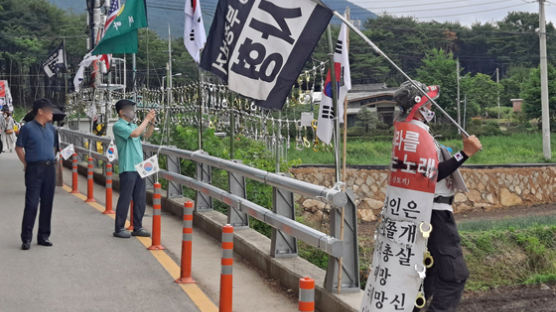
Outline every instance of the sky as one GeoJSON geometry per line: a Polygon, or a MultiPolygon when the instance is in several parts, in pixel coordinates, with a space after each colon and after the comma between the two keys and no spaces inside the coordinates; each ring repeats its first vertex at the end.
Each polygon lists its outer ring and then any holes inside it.
{"type": "MultiPolygon", "coordinates": [[[[412,16],[424,21],[435,20],[442,22],[446,21],[455,22],[459,22],[463,25],[469,26],[477,22],[483,23],[501,21],[510,11],[522,11],[538,13],[539,7],[537,0],[390,0],[386,1],[368,0],[350,0],[350,1],[379,15],[385,13],[397,16],[412,16]]],[[[552,0],[545,2],[545,9],[547,21],[556,24],[556,0],[552,0]]]]}

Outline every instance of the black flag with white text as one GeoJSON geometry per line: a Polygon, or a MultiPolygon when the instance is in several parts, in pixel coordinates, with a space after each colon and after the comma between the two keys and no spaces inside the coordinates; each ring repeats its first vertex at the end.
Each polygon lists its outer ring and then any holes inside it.
{"type": "Polygon", "coordinates": [[[51,78],[59,72],[61,71],[65,71],[66,66],[65,65],[65,55],[64,46],[62,42],[58,48],[54,50],[43,64],[43,69],[48,77],[51,78]]]}
{"type": "Polygon", "coordinates": [[[222,78],[231,90],[255,100],[256,104],[264,108],[281,109],[305,63],[311,54],[332,16],[332,11],[310,0],[283,0],[279,1],[259,0],[219,0],[215,15],[206,45],[202,53],[200,66],[222,78]]]}

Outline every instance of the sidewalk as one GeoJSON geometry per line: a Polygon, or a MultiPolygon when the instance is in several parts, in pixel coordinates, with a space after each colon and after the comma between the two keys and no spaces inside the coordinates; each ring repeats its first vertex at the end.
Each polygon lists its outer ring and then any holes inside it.
{"type": "MultiPolygon", "coordinates": [[[[49,248],[36,245],[36,233],[29,251],[22,251],[20,238],[21,222],[23,212],[25,191],[22,166],[14,153],[8,154],[2,153],[0,157],[0,227],[2,231],[0,238],[0,312],[19,311],[155,311],[163,309],[167,311],[200,311],[182,288],[174,283],[166,270],[138,239],[117,239],[112,237],[113,219],[103,215],[97,210],[63,188],[57,187],[54,203],[51,239],[55,246],[49,248]]],[[[37,233],[37,222],[33,231],[37,233]]]]}
{"type": "MultiPolygon", "coordinates": [[[[267,279],[253,269],[252,265],[243,261],[241,257],[236,254],[234,260],[233,275],[233,311],[242,312],[264,311],[273,312],[290,312],[297,311],[297,299],[287,295],[271,280],[267,279]]],[[[194,227],[193,242],[192,276],[197,282],[198,287],[204,292],[217,307],[219,300],[220,274],[221,268],[220,264],[222,252],[220,246],[220,242],[194,227]]],[[[162,244],[167,248],[166,252],[176,264],[180,264],[182,233],[182,223],[181,218],[162,212],[161,235],[162,244]]],[[[105,186],[94,184],[94,197],[100,205],[104,206],[105,200],[105,186]]],[[[148,206],[143,221],[143,226],[150,231],[152,226],[152,207],[148,206]]],[[[79,174],[78,186],[81,193],[86,195],[87,185],[87,179],[79,174]]],[[[71,185],[71,170],[64,167],[64,181],[65,185],[71,185]]],[[[113,201],[113,209],[115,210],[119,193],[114,190],[113,201]]],[[[113,222],[103,230],[111,236],[113,229],[113,222]]]]}

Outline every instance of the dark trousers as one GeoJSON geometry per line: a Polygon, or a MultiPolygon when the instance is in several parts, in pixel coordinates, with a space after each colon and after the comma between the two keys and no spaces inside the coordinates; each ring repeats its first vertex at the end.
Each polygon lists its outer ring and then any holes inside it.
{"type": "Polygon", "coordinates": [[[455,312],[460,301],[469,272],[464,260],[460,243],[460,239],[452,212],[448,211],[439,211],[433,210],[431,218],[432,230],[431,235],[428,241],[428,248],[434,260],[434,264],[426,273],[427,275],[424,282],[425,294],[429,303],[428,312],[455,312]]]}
{"type": "Polygon", "coordinates": [[[26,194],[25,197],[25,206],[22,224],[21,238],[23,242],[32,241],[33,229],[40,202],[39,228],[37,237],[38,241],[43,241],[49,238],[51,231],[51,218],[55,187],[55,164],[48,166],[41,164],[35,164],[29,163],[26,168],[25,175],[26,194]]]}
{"type": "Polygon", "coordinates": [[[142,228],[142,219],[145,213],[146,201],[146,189],[144,181],[137,172],[124,172],[119,174],[120,184],[120,191],[116,210],[115,227],[115,231],[118,232],[124,229],[125,224],[131,200],[133,200],[133,218],[134,228],[138,229],[142,228]]]}

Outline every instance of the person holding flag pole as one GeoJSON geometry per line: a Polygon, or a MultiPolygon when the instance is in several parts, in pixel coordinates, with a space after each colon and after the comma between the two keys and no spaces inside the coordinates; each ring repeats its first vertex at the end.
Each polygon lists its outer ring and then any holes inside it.
{"type": "MultiPolygon", "coordinates": [[[[427,311],[455,311],[460,299],[468,272],[461,255],[461,250],[458,244],[458,236],[453,219],[451,206],[455,189],[466,190],[465,184],[456,170],[466,159],[482,149],[480,141],[474,136],[469,135],[458,123],[437,104],[435,100],[438,96],[438,86],[428,87],[412,79],[365,35],[340,14],[334,10],[333,14],[348,26],[407,79],[397,94],[397,101],[416,103],[412,107],[406,122],[408,125],[398,123],[396,127],[412,129],[416,131],[401,130],[396,132],[395,144],[400,139],[399,146],[405,144],[404,151],[409,152],[415,147],[415,152],[421,142],[419,138],[420,130],[412,125],[419,124],[421,120],[429,122],[435,114],[431,111],[432,105],[460,130],[464,137],[464,150],[452,157],[441,149],[432,150],[426,148],[420,150],[423,155],[429,154],[427,169],[423,178],[416,176],[416,182],[429,179],[428,188],[421,182],[412,185],[423,188],[422,192],[408,189],[402,195],[409,195],[409,204],[418,205],[413,202],[425,203],[434,196],[432,219],[430,211],[425,212],[429,217],[421,222],[419,230],[424,239],[426,253],[423,260],[424,267],[419,263],[415,265],[415,271],[408,277],[408,281],[414,279],[413,275],[417,273],[421,283],[416,298],[409,298],[406,303],[398,298],[403,295],[405,300],[405,292],[390,295],[391,303],[385,308],[384,293],[373,286],[374,282],[368,281],[363,302],[361,307],[362,311],[375,311],[375,308],[389,310],[419,311],[432,295],[432,300],[427,311]],[[444,197],[444,193],[452,194],[452,197],[444,197]],[[449,262],[446,254],[453,259],[449,262]],[[401,142],[402,138],[410,141],[401,142]],[[437,165],[438,158],[442,162],[437,165]],[[453,236],[456,240],[449,240],[453,236]],[[439,156],[432,157],[433,153],[439,156]],[[435,258],[438,264],[434,265],[435,258]],[[427,278],[427,274],[433,274],[427,278]],[[428,292],[426,298],[424,292],[428,292]]],[[[373,258],[373,266],[374,274],[380,273],[381,265],[390,266],[382,255],[378,245],[373,258]],[[375,260],[379,266],[375,266],[375,260]]],[[[394,283],[395,291],[407,291],[410,297],[417,289],[406,288],[410,285],[394,283]]],[[[396,186],[396,182],[392,179],[389,183],[388,196],[393,195],[404,189],[396,186]]],[[[432,141],[426,135],[426,126],[424,126],[423,146],[429,146],[432,141]]],[[[336,88],[332,89],[334,107],[338,108],[336,88]]],[[[339,182],[338,163],[338,148],[336,145],[336,177],[339,182]]],[[[331,66],[332,85],[336,86],[334,71],[335,66],[331,66]]],[[[336,134],[339,129],[339,121],[336,117],[336,134]]],[[[400,159],[393,168],[398,172],[400,159]]],[[[384,217],[390,217],[390,208],[384,217]]],[[[311,0],[322,5],[320,0],[311,0]]],[[[415,249],[420,249],[415,241],[415,249]]],[[[383,243],[379,238],[376,243],[383,243]]],[[[392,281],[403,281],[399,278],[392,281]]],[[[395,222],[405,222],[405,220],[400,220],[395,222]]],[[[329,39],[331,45],[330,30],[329,39]]],[[[392,155],[398,155],[393,151],[392,155]]],[[[392,214],[396,214],[392,208],[392,214]]]]}

